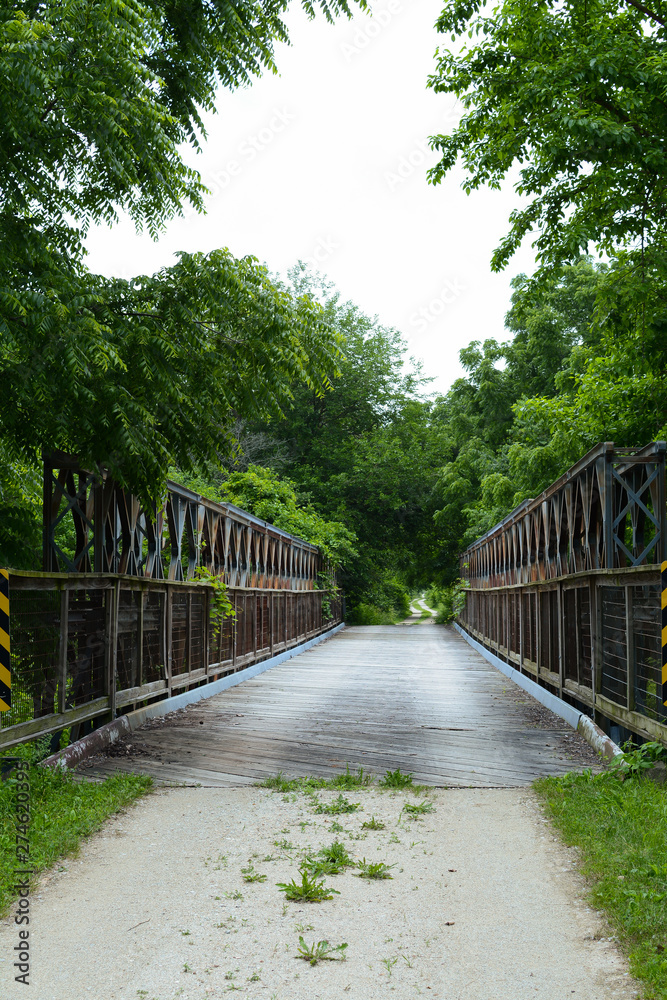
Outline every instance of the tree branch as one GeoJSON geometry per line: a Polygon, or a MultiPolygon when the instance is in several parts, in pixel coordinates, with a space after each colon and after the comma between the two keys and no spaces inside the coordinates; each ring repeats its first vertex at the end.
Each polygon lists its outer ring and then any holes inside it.
{"type": "Polygon", "coordinates": [[[662,26],[665,26],[666,21],[650,10],[641,3],[637,2],[637,0],[625,0],[628,4],[647,16],[649,19],[653,20],[662,26]]]}

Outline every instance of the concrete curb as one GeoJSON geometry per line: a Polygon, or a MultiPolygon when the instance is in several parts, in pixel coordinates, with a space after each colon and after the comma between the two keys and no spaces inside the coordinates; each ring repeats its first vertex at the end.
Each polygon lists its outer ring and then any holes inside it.
{"type": "Polygon", "coordinates": [[[41,762],[39,766],[58,767],[64,770],[77,766],[80,762],[118,741],[122,737],[136,730],[149,719],[165,715],[202,700],[209,698],[258,675],[303,652],[338,633],[346,624],[340,624],[306,642],[209,684],[155,703],[147,707],[130,712],[105,725],[41,762]]]}
{"type": "Polygon", "coordinates": [[[506,663],[473,638],[460,626],[454,621],[453,626],[463,639],[497,669],[548,709],[566,721],[573,729],[577,730],[593,749],[601,755],[611,760],[615,757],[624,754],[621,750],[589,717],[570,705],[506,663]]]}

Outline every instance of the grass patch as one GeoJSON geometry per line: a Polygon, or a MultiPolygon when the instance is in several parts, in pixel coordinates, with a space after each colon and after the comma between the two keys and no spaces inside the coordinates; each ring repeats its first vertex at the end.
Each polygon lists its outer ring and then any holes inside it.
{"type": "Polygon", "coordinates": [[[381,788],[401,789],[412,786],[413,776],[411,773],[403,774],[398,767],[395,771],[387,771],[384,776],[379,782],[381,788]]]}
{"type": "Polygon", "coordinates": [[[635,754],[626,754],[626,758],[619,768],[594,776],[589,772],[557,778],[541,778],[534,785],[544,802],[546,811],[567,844],[577,846],[581,851],[583,873],[591,880],[590,900],[594,906],[604,911],[629,959],[632,974],[644,983],[646,1000],[667,1000],[667,789],[641,776],[641,768],[634,768],[635,754]]]}
{"type": "MultiPolygon", "coordinates": [[[[152,780],[146,776],[127,774],[114,776],[101,783],[75,782],[70,773],[31,766],[28,772],[30,787],[30,823],[28,835],[30,844],[30,865],[35,871],[35,877],[62,857],[76,853],[82,840],[99,829],[107,818],[125,808],[152,787],[152,780]]],[[[15,880],[13,872],[16,865],[16,779],[11,776],[0,784],[0,915],[4,914],[16,897],[13,887],[15,880]]]]}
{"type": "Polygon", "coordinates": [[[277,792],[286,793],[301,791],[306,794],[318,789],[349,790],[369,786],[374,780],[372,775],[364,772],[363,768],[359,768],[356,772],[350,771],[349,765],[346,765],[346,771],[331,778],[310,776],[287,779],[281,771],[274,776],[268,777],[258,784],[258,787],[264,787],[277,792]]]}

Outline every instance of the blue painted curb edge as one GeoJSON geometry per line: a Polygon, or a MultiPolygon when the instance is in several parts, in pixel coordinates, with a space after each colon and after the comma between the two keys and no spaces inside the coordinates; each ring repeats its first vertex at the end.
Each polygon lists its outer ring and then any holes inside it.
{"type": "Polygon", "coordinates": [[[578,731],[597,752],[610,759],[623,753],[620,748],[587,716],[506,663],[469,635],[457,622],[452,625],[465,641],[496,668],[545,707],[564,720],[574,729],[578,731]]]}

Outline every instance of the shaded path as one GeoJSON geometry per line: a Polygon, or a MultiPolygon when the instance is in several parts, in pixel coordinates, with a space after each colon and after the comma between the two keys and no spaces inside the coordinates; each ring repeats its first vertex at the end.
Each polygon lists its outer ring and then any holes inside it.
{"type": "Polygon", "coordinates": [[[594,753],[576,733],[510,682],[464,642],[452,629],[431,624],[404,624],[396,626],[354,627],[253,679],[164,720],[154,720],[84,768],[87,775],[103,776],[117,769],[145,772],[164,782],[210,785],[237,785],[250,783],[281,770],[288,775],[334,774],[348,766],[378,773],[397,768],[414,773],[416,781],[434,785],[490,787],[526,786],[538,775],[560,773],[597,762],[594,753]]]}

